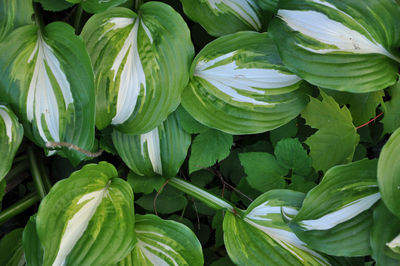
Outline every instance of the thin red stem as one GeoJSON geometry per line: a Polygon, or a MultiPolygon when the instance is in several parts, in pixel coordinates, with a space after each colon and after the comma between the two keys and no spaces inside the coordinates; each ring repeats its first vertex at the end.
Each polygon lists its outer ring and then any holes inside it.
{"type": "Polygon", "coordinates": [[[374,121],[378,118],[384,113],[382,111],[381,113],[377,115],[377,116],[365,123],[355,128],[358,129],[359,129],[370,124],[370,123],[374,121]]]}

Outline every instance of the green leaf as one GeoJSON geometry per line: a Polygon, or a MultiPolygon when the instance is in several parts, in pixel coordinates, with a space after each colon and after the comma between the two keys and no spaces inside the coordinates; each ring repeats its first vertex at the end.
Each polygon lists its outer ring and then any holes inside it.
{"type": "Polygon", "coordinates": [[[269,132],[270,136],[271,143],[275,146],[281,139],[288,138],[294,138],[296,135],[298,131],[297,122],[298,124],[297,119],[294,119],[292,120],[286,124],[275,129],[269,132]]]}
{"type": "Polygon", "coordinates": [[[25,262],[22,243],[22,236],[23,228],[17,228],[4,236],[0,241],[0,265],[9,266],[16,266],[23,265],[25,262]]]}
{"type": "Polygon", "coordinates": [[[281,166],[277,161],[273,155],[267,153],[257,152],[252,152],[248,153],[243,153],[239,154],[239,158],[244,170],[247,175],[246,179],[250,186],[259,191],[264,192],[270,190],[270,189],[285,188],[286,183],[283,177],[288,173],[288,169],[281,166]]]}
{"type": "Polygon", "coordinates": [[[304,108],[307,102],[305,94],[306,89],[301,86],[301,79],[287,70],[282,64],[273,40],[267,33],[241,32],[218,38],[205,46],[196,57],[192,64],[191,79],[182,96],[182,105],[189,114],[204,125],[232,134],[252,134],[274,129],[287,123],[297,116],[304,108]]]}
{"type": "Polygon", "coordinates": [[[129,134],[141,134],[151,131],[164,120],[177,108],[180,102],[180,96],[189,79],[189,70],[194,51],[190,38],[190,32],[185,22],[179,14],[169,6],[160,2],[149,2],[140,6],[139,15],[126,8],[111,8],[90,18],[84,27],[81,35],[85,40],[94,67],[96,90],[96,127],[101,130],[111,124],[123,132],[129,134]]]}
{"type": "Polygon", "coordinates": [[[393,133],[396,129],[400,127],[400,82],[397,82],[395,85],[390,88],[389,88],[388,92],[391,97],[391,100],[386,102],[385,103],[383,107],[384,116],[381,122],[384,126],[383,134],[389,133],[393,133]]]}
{"type": "Polygon", "coordinates": [[[306,176],[310,173],[312,169],[312,165],[311,158],[308,157],[307,152],[302,145],[297,139],[287,138],[288,139],[283,139],[278,142],[276,146],[274,151],[277,161],[281,164],[288,169],[292,169],[294,173],[301,175],[306,176]]]}
{"type": "Polygon", "coordinates": [[[394,84],[397,78],[399,58],[396,49],[400,43],[400,35],[397,29],[400,27],[400,21],[396,19],[400,14],[400,6],[391,0],[383,0],[378,2],[374,0],[357,1],[349,0],[283,0],[278,3],[280,9],[268,28],[276,42],[284,64],[297,75],[314,85],[329,89],[358,93],[377,91],[394,84]]]}
{"type": "Polygon", "coordinates": [[[36,228],[39,239],[43,246],[44,252],[43,265],[107,265],[116,263],[128,255],[134,247],[136,240],[133,224],[135,220],[132,190],[128,183],[118,177],[117,171],[112,165],[101,161],[98,165],[94,164],[85,165],[82,169],[73,173],[68,179],[60,181],[52,187],[49,193],[41,202],[36,219],[36,228]]]}
{"type": "Polygon", "coordinates": [[[210,129],[200,134],[194,139],[191,150],[191,155],[189,159],[189,173],[214,165],[217,161],[221,161],[229,155],[231,147],[233,143],[233,139],[232,135],[227,134],[217,130],[210,129]]]}
{"type": "Polygon", "coordinates": [[[251,0],[216,1],[212,0],[180,0],[183,6],[183,9],[186,15],[192,20],[200,24],[211,36],[220,36],[244,30],[252,30],[259,31],[262,29],[263,23],[262,14],[260,8],[251,0]]]}
{"type": "Polygon", "coordinates": [[[289,212],[295,212],[300,205],[304,195],[303,193],[286,190],[271,190],[258,197],[248,208],[245,212],[242,219],[229,212],[226,213],[223,224],[225,245],[230,258],[236,265],[304,265],[305,261],[309,265],[331,265],[324,257],[312,250],[294,234],[282,219],[281,208],[289,212]]]}
{"type": "Polygon", "coordinates": [[[400,217],[400,207],[399,203],[400,197],[400,165],[398,161],[400,157],[400,128],[394,132],[384,146],[379,157],[378,166],[378,179],[379,189],[382,195],[382,199],[385,203],[387,207],[392,213],[398,217],[400,217]]]}
{"type": "Polygon", "coordinates": [[[15,155],[22,141],[23,136],[24,132],[22,125],[18,121],[18,119],[15,115],[9,108],[5,106],[0,104],[0,153],[3,154],[3,158],[0,161],[0,183],[11,168],[15,155]]]}
{"type": "Polygon", "coordinates": [[[334,167],[328,170],[325,175],[320,184],[307,193],[302,206],[298,213],[290,223],[291,227],[299,238],[306,242],[310,247],[330,255],[341,256],[363,256],[371,254],[369,240],[370,226],[372,218],[370,212],[366,212],[381,198],[377,187],[376,174],[377,161],[364,159],[360,161],[334,167]]]}
{"type": "Polygon", "coordinates": [[[101,0],[66,0],[67,2],[74,3],[80,3],[85,11],[89,13],[97,13],[102,12],[108,9],[109,8],[117,6],[127,2],[127,0],[105,0],[107,1],[101,0]]]}
{"type": "Polygon", "coordinates": [[[141,135],[125,134],[116,129],[113,130],[112,137],[113,143],[119,155],[128,167],[134,172],[139,175],[151,176],[160,175],[166,177],[174,177],[178,172],[187,155],[188,150],[191,142],[191,136],[183,130],[180,124],[180,117],[178,113],[174,112],[161,124],[151,131],[141,135]]]}
{"type": "Polygon", "coordinates": [[[134,193],[140,193],[149,194],[153,192],[153,191],[157,191],[163,184],[165,181],[162,177],[158,176],[144,176],[138,175],[130,171],[127,177],[127,181],[131,186],[133,190],[134,193]]]}
{"type": "Polygon", "coordinates": [[[190,176],[191,183],[195,185],[196,186],[203,188],[213,180],[215,176],[211,173],[208,171],[204,170],[200,170],[193,173],[190,176]]]}
{"type": "Polygon", "coordinates": [[[34,2],[38,2],[42,4],[43,9],[49,11],[61,11],[66,9],[72,6],[73,4],[65,0],[33,0],[34,2]]]}
{"type": "Polygon", "coordinates": [[[116,265],[122,266],[143,265],[143,266],[158,265],[203,265],[204,261],[201,244],[193,232],[189,228],[182,224],[171,220],[164,220],[154,215],[146,214],[148,215],[136,215],[135,229],[138,242],[130,255],[116,265]]]}
{"type": "Polygon", "coordinates": [[[30,217],[24,229],[22,237],[24,253],[25,260],[27,265],[32,266],[43,266],[43,257],[44,251],[37,234],[36,225],[36,214],[30,217]]]}
{"type": "Polygon", "coordinates": [[[327,95],[321,90],[322,102],[314,98],[311,98],[310,102],[302,113],[302,117],[306,120],[306,124],[319,130],[315,134],[308,138],[305,142],[310,148],[310,155],[313,162],[313,167],[317,170],[327,171],[330,167],[340,164],[351,162],[357,145],[359,141],[359,137],[353,124],[351,115],[348,109],[344,105],[341,109],[332,97],[327,95]]]}
{"type": "Polygon", "coordinates": [[[32,0],[2,0],[0,3],[0,42],[9,34],[15,29],[21,26],[25,25],[32,24],[32,13],[33,15],[32,0]]]}
{"type": "Polygon", "coordinates": [[[306,180],[306,178],[302,176],[297,175],[293,175],[291,178],[291,183],[288,187],[289,189],[301,192],[306,193],[310,190],[316,186],[316,185],[314,182],[306,180]]]}
{"type": "MultiPolygon", "coordinates": [[[[184,209],[188,202],[188,201],[183,192],[174,188],[170,186],[165,186],[163,190],[159,192],[156,203],[157,212],[163,214],[170,214],[180,210],[184,209]]],[[[154,212],[154,201],[156,196],[156,193],[145,195],[134,202],[143,208],[148,211],[154,212]]]]}
{"type": "Polygon", "coordinates": [[[182,127],[187,133],[192,134],[196,134],[204,132],[208,130],[209,128],[200,123],[196,120],[180,105],[177,110],[178,114],[179,112],[180,122],[182,127]]]}
{"type": "Polygon", "coordinates": [[[371,238],[372,256],[377,263],[378,266],[383,265],[399,265],[400,261],[399,262],[400,256],[389,249],[388,243],[400,233],[400,220],[395,216],[388,210],[383,202],[380,202],[374,210],[373,213],[373,224],[371,232],[371,238]],[[393,259],[396,257],[397,255],[397,259],[393,259]]]}
{"type": "MultiPolygon", "coordinates": [[[[1,99],[9,103],[20,119],[24,126],[26,136],[32,140],[38,145],[44,148],[53,142],[65,142],[73,144],[85,150],[91,150],[94,143],[94,123],[95,109],[93,75],[91,64],[83,40],[74,34],[74,29],[66,23],[54,22],[47,25],[42,33],[36,26],[23,26],[12,32],[0,45],[0,83],[1,99]]],[[[57,153],[68,158],[76,164],[86,156],[69,148],[62,148],[57,153]]]]}

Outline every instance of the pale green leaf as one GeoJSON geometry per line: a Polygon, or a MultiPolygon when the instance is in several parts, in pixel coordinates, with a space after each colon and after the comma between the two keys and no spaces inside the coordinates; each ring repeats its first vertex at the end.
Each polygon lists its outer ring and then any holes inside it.
{"type": "Polygon", "coordinates": [[[25,25],[32,24],[32,13],[33,15],[32,0],[2,0],[0,3],[0,41],[2,41],[7,35],[11,33],[11,31],[21,26],[25,25]]]}

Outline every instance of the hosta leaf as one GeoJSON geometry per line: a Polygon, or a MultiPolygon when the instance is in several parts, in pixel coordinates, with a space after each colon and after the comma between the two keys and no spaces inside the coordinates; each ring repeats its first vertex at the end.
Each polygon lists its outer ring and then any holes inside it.
{"type": "Polygon", "coordinates": [[[263,24],[262,13],[260,8],[257,5],[254,0],[181,0],[185,14],[192,20],[201,24],[210,35],[217,36],[221,36],[227,34],[245,30],[250,30],[261,31],[263,24]]]}
{"type": "Polygon", "coordinates": [[[369,237],[369,231],[352,228],[357,233],[357,238],[353,238],[355,233],[351,232],[348,228],[350,224],[357,225],[358,220],[362,229],[363,220],[372,218],[370,213],[365,214],[380,198],[376,178],[376,169],[377,161],[364,159],[360,161],[334,167],[328,170],[325,175],[320,184],[307,193],[302,206],[298,213],[291,222],[291,225],[297,235],[311,247],[322,252],[332,255],[341,256],[362,256],[370,254],[369,237]],[[330,241],[330,238],[337,239],[335,234],[340,235],[342,230],[346,230],[347,238],[343,239],[339,242],[330,241]],[[324,241],[319,241],[321,236],[324,235],[324,241]],[[358,216],[362,217],[357,220],[358,216]]]}
{"type": "Polygon", "coordinates": [[[2,237],[0,241],[0,265],[9,266],[19,266],[24,264],[25,262],[24,254],[22,244],[22,236],[23,228],[17,228],[9,233],[2,237]]]}
{"type": "MultiPolygon", "coordinates": [[[[393,239],[393,240],[386,244],[391,250],[392,252],[396,253],[395,255],[397,259],[400,259],[400,234],[393,239]]],[[[399,262],[399,261],[400,260],[396,261],[399,262]]]]}
{"type": "Polygon", "coordinates": [[[68,8],[72,6],[74,4],[72,3],[71,3],[66,0],[33,0],[34,2],[38,2],[42,4],[43,9],[50,11],[60,11],[68,8]]]}
{"type": "Polygon", "coordinates": [[[310,102],[302,113],[302,117],[306,120],[306,124],[319,130],[304,142],[310,147],[310,153],[313,163],[313,167],[317,170],[325,171],[335,165],[351,162],[357,145],[359,141],[359,136],[356,131],[356,129],[352,122],[352,118],[350,113],[346,106],[340,107],[331,96],[327,95],[321,90],[322,102],[312,97],[310,102]]]}
{"type": "Polygon", "coordinates": [[[136,215],[135,229],[138,242],[130,255],[117,265],[124,266],[141,265],[145,266],[149,265],[202,265],[204,264],[201,244],[193,232],[189,228],[182,224],[174,221],[164,220],[154,215],[136,215]]]}
{"type": "Polygon", "coordinates": [[[270,31],[276,42],[283,62],[293,72],[314,85],[335,90],[361,93],[380,90],[395,83],[397,76],[399,58],[394,52],[400,41],[400,34],[398,30],[400,26],[400,21],[396,19],[400,14],[400,6],[391,0],[384,0],[380,1],[372,0],[361,1],[345,0],[283,0],[278,3],[280,8],[275,19],[271,22],[270,31]]]}
{"type": "Polygon", "coordinates": [[[238,265],[329,265],[328,261],[318,253],[308,248],[306,244],[299,239],[295,235],[282,219],[281,208],[285,209],[288,212],[296,212],[296,208],[300,206],[304,195],[303,193],[286,190],[271,190],[258,197],[249,207],[245,213],[243,219],[229,212],[225,214],[223,225],[225,246],[232,261],[238,265]]]}
{"type": "Polygon", "coordinates": [[[131,170],[137,174],[150,176],[159,175],[166,177],[173,177],[178,173],[179,169],[186,157],[191,141],[190,135],[184,131],[180,125],[178,112],[174,112],[159,126],[151,131],[144,134],[138,135],[125,134],[115,129],[112,134],[113,143],[118,153],[131,170]]]}
{"type": "MultiPolygon", "coordinates": [[[[66,23],[55,22],[46,26],[43,33],[35,26],[23,26],[14,31],[0,46],[1,51],[0,58],[0,87],[1,93],[0,98],[10,103],[12,108],[23,122],[26,135],[38,145],[43,147],[50,142],[66,142],[74,144],[85,150],[91,150],[94,142],[94,99],[93,74],[89,58],[82,40],[74,34],[74,29],[66,23]]],[[[58,152],[76,163],[85,156],[75,151],[64,148],[58,152]]]]}
{"type": "Polygon", "coordinates": [[[92,164],[85,165],[82,169],[74,173],[67,179],[58,182],[40,204],[36,220],[37,233],[44,250],[44,265],[107,265],[116,263],[126,257],[133,248],[136,240],[133,226],[135,219],[134,215],[133,194],[130,185],[118,177],[116,169],[112,165],[101,161],[98,165],[92,164]]]}
{"type": "Polygon", "coordinates": [[[0,105],[0,153],[3,154],[2,158],[0,161],[0,182],[3,179],[10,169],[15,155],[18,149],[23,137],[23,129],[22,125],[18,122],[18,118],[14,114],[9,108],[3,105],[0,105]]]}
{"type": "Polygon", "coordinates": [[[398,160],[400,157],[400,128],[394,132],[384,146],[381,152],[378,163],[378,179],[379,189],[381,193],[383,201],[384,201],[387,207],[392,213],[398,217],[400,217],[400,207],[399,203],[400,197],[400,165],[398,160]]]}
{"type": "Polygon", "coordinates": [[[23,243],[24,255],[26,262],[28,266],[43,266],[43,254],[44,252],[36,231],[36,215],[33,216],[31,216],[27,223],[23,232],[22,239],[23,243]]]}
{"type": "Polygon", "coordinates": [[[400,127],[400,82],[398,82],[388,90],[389,95],[391,96],[391,100],[386,102],[385,103],[383,107],[384,115],[384,116],[381,122],[383,123],[384,127],[383,134],[388,133],[393,133],[396,129],[400,127]]]}
{"type": "Polygon", "coordinates": [[[98,13],[104,11],[109,8],[117,6],[126,2],[128,1],[126,0],[65,0],[71,3],[80,3],[85,11],[89,13],[98,13]]]}
{"type": "Polygon", "coordinates": [[[104,12],[92,16],[83,28],[82,35],[86,42],[94,66],[96,90],[96,125],[100,130],[111,124],[117,127],[122,132],[132,134],[142,134],[154,129],[176,109],[180,101],[180,95],[187,83],[190,64],[194,53],[188,28],[181,16],[168,5],[158,2],[149,2],[140,6],[139,16],[127,8],[112,8],[104,12]]]}
{"type": "Polygon", "coordinates": [[[0,41],[8,35],[11,31],[20,26],[26,25],[32,23],[32,13],[33,15],[32,0],[2,0],[0,3],[0,41]]]}
{"type": "Polygon", "coordinates": [[[399,265],[400,261],[400,255],[396,254],[390,250],[390,244],[393,239],[400,233],[400,220],[395,216],[386,208],[385,204],[381,201],[373,211],[373,224],[371,232],[371,240],[372,256],[376,261],[378,266],[380,265],[384,266],[388,265],[399,265]],[[393,258],[397,255],[397,259],[393,258]]]}
{"type": "Polygon", "coordinates": [[[182,105],[194,118],[203,124],[231,134],[244,134],[257,133],[273,129],[285,124],[298,115],[306,105],[306,98],[303,91],[300,87],[301,79],[290,72],[282,65],[275,46],[267,33],[242,32],[222,37],[208,44],[197,56],[192,64],[191,79],[182,96],[182,105]]]}

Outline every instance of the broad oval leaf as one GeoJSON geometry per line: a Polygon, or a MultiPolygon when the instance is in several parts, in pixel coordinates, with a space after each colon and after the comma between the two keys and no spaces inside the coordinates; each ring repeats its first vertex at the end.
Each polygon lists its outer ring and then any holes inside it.
{"type": "Polygon", "coordinates": [[[20,26],[21,26],[33,23],[31,19],[33,14],[32,1],[30,0],[2,0],[0,3],[0,41],[8,35],[11,31],[20,26]]]}
{"type": "MultiPolygon", "coordinates": [[[[86,51],[83,40],[74,34],[74,29],[66,23],[55,22],[46,26],[43,33],[35,26],[24,26],[17,29],[0,44],[0,83],[1,99],[9,103],[23,123],[26,135],[38,145],[44,148],[52,142],[64,142],[71,143],[85,150],[91,150],[94,142],[94,129],[95,107],[94,98],[93,75],[89,57],[86,51]]],[[[72,150],[63,147],[58,154],[68,157],[72,162],[76,163],[83,159],[84,155],[72,150]]]]}
{"type": "Polygon", "coordinates": [[[400,128],[398,128],[391,136],[384,146],[381,152],[378,162],[378,179],[379,189],[382,195],[382,199],[385,203],[388,208],[392,213],[398,217],[400,217],[400,207],[399,203],[400,197],[400,192],[399,188],[400,184],[400,165],[398,161],[400,154],[400,128]]]}
{"type": "Polygon", "coordinates": [[[336,166],[328,170],[320,184],[308,192],[298,213],[290,223],[290,225],[297,235],[311,247],[322,252],[332,255],[341,256],[364,256],[370,254],[369,235],[372,217],[370,212],[366,212],[380,199],[376,177],[376,169],[377,161],[365,159],[345,165],[336,166]]]}
{"type": "Polygon", "coordinates": [[[291,73],[282,65],[274,43],[267,33],[242,32],[222,37],[208,44],[197,56],[192,65],[192,77],[182,96],[182,105],[196,120],[210,127],[232,134],[248,134],[262,132],[276,128],[288,122],[298,115],[306,105],[307,101],[303,90],[299,89],[301,81],[299,77],[291,73]]]}
{"type": "Polygon", "coordinates": [[[138,242],[129,256],[117,264],[121,266],[141,265],[145,266],[156,265],[191,265],[195,266],[204,264],[202,249],[201,245],[195,234],[186,226],[177,222],[168,220],[164,220],[154,215],[136,215],[135,229],[138,242]]]}
{"type": "Polygon", "coordinates": [[[281,208],[290,213],[296,212],[304,197],[303,193],[287,190],[270,190],[257,198],[248,208],[241,219],[228,211],[225,215],[223,225],[225,246],[232,261],[238,265],[330,265],[327,259],[311,249],[294,234],[282,218],[281,212],[281,208]]]}
{"type": "Polygon", "coordinates": [[[86,42],[94,66],[96,90],[96,125],[100,130],[111,124],[124,133],[135,134],[145,133],[155,128],[179,105],[181,92],[188,81],[188,74],[191,61],[194,53],[188,28],[181,16],[166,4],[157,2],[151,2],[141,5],[139,12],[139,16],[129,9],[123,8],[113,8],[93,16],[89,20],[82,31],[82,35],[86,42]]]}
{"type": "Polygon", "coordinates": [[[183,9],[186,15],[192,20],[199,23],[210,35],[217,36],[221,36],[227,34],[245,30],[251,30],[260,31],[263,26],[263,15],[261,10],[254,0],[180,0],[183,6],[183,9]]]}
{"type": "Polygon", "coordinates": [[[107,265],[116,263],[126,257],[133,248],[136,241],[133,225],[135,221],[132,189],[128,183],[118,177],[116,169],[111,165],[102,161],[98,165],[92,164],[85,165],[81,170],[75,172],[67,179],[58,182],[41,202],[36,219],[36,227],[38,236],[44,250],[43,265],[107,265]]]}
{"type": "Polygon", "coordinates": [[[10,169],[15,155],[20,145],[23,138],[23,129],[22,125],[18,121],[18,119],[12,111],[7,107],[3,105],[0,105],[0,153],[3,154],[2,158],[0,161],[0,182],[3,179],[10,169]]]}
{"type": "Polygon", "coordinates": [[[44,10],[51,11],[61,11],[66,9],[72,6],[74,4],[66,0],[34,0],[34,2],[40,2],[44,10]]]}
{"type": "Polygon", "coordinates": [[[82,7],[86,12],[91,13],[98,13],[106,10],[109,8],[117,6],[126,2],[128,1],[126,0],[66,0],[67,2],[74,3],[78,3],[82,5],[82,7]]]}
{"type": "Polygon", "coordinates": [[[144,134],[138,135],[125,134],[115,129],[112,134],[113,143],[118,153],[122,159],[132,171],[139,175],[152,176],[157,175],[161,175],[165,177],[173,177],[178,173],[179,169],[186,157],[191,141],[191,136],[182,129],[178,112],[174,112],[160,125],[151,131],[144,134]]]}
{"type": "Polygon", "coordinates": [[[400,23],[397,19],[400,15],[400,6],[391,0],[378,1],[374,0],[359,1],[347,0],[283,0],[278,3],[280,8],[275,19],[271,22],[270,31],[276,42],[283,62],[293,72],[312,84],[330,89],[357,93],[381,90],[395,83],[397,76],[399,58],[394,52],[400,43],[400,35],[398,30],[400,23]]]}
{"type": "Polygon", "coordinates": [[[22,237],[23,245],[24,256],[26,261],[27,266],[43,266],[43,255],[44,251],[37,234],[36,225],[36,214],[30,217],[24,229],[22,237]]]}

